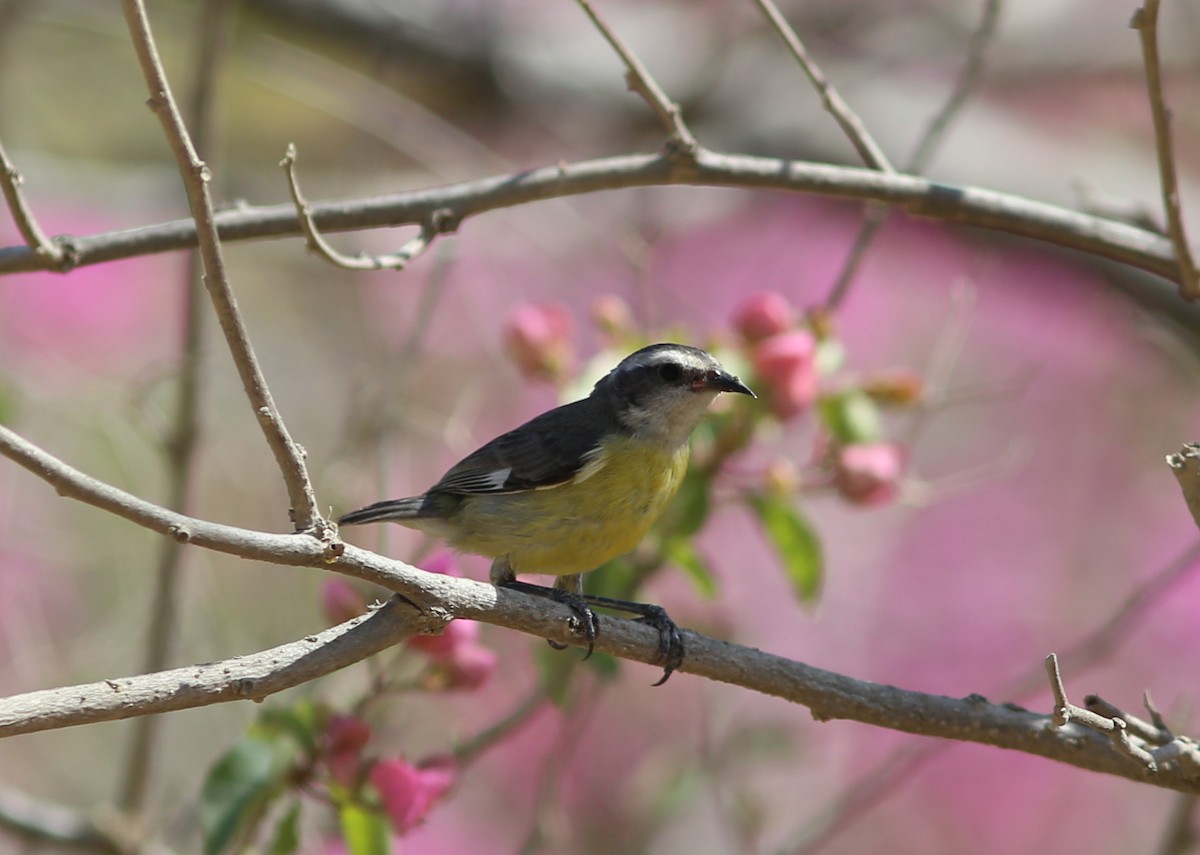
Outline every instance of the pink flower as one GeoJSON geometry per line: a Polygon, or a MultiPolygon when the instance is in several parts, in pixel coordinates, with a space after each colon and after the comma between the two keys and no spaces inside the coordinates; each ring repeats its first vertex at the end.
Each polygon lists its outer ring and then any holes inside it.
{"type": "Polygon", "coordinates": [[[322,612],[330,624],[339,624],[363,614],[367,608],[366,600],[360,591],[345,579],[339,576],[330,576],[322,585],[320,593],[322,612]]]}
{"type": "Polygon", "coordinates": [[[327,721],[324,737],[325,744],[324,748],[325,762],[332,779],[345,786],[351,786],[357,778],[362,764],[362,752],[372,735],[369,726],[355,715],[335,714],[327,721]]]}
{"type": "Polygon", "coordinates": [[[452,759],[447,757],[431,758],[417,768],[402,758],[390,758],[377,761],[372,767],[369,778],[377,793],[397,835],[403,836],[424,822],[432,808],[449,790],[455,784],[456,770],[452,759]]]}
{"type": "Polygon", "coordinates": [[[785,420],[807,409],[816,399],[818,388],[818,377],[815,362],[816,340],[809,331],[801,329],[775,335],[754,344],[751,354],[756,373],[766,389],[768,404],[778,418],[785,420]]]}
{"type": "Polygon", "coordinates": [[[526,377],[553,382],[561,381],[569,374],[574,364],[574,322],[570,311],[560,304],[540,303],[519,305],[508,317],[503,333],[503,340],[506,351],[526,377]]]}
{"type": "Polygon", "coordinates": [[[761,292],[748,297],[735,312],[732,324],[745,341],[752,343],[783,333],[793,328],[796,321],[796,314],[790,302],[778,292],[761,292]]]}
{"type": "Polygon", "coordinates": [[[852,503],[864,506],[874,506],[890,503],[897,498],[907,459],[906,451],[898,444],[889,442],[859,443],[843,445],[835,450],[836,486],[841,494],[852,503]]]}

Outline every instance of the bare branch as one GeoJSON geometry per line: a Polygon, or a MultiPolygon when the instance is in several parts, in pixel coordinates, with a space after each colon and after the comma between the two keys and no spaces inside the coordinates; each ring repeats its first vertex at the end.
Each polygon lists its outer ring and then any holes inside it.
{"type": "Polygon", "coordinates": [[[1168,230],[1175,252],[1179,269],[1180,295],[1190,301],[1200,298],[1200,281],[1185,229],[1180,203],[1171,131],[1172,114],[1165,102],[1157,37],[1159,0],[1145,0],[1145,4],[1136,10],[1130,25],[1138,31],[1142,49],[1149,97],[1154,126],[1161,189],[1168,230]]]}
{"type": "Polygon", "coordinates": [[[30,250],[53,270],[63,263],[65,255],[61,247],[46,237],[28,205],[20,188],[23,181],[22,177],[8,157],[2,145],[0,145],[0,187],[19,233],[30,250]]]}
{"type": "Polygon", "coordinates": [[[237,700],[257,700],[356,663],[430,627],[430,619],[396,596],[372,613],[290,643],[245,656],[131,677],[110,679],[82,685],[37,691],[0,699],[0,737],[186,709],[237,700]]]}
{"type": "MultiPolygon", "coordinates": [[[[905,173],[920,174],[925,172],[935,152],[981,77],[987,53],[996,32],[1002,0],[985,0],[982,17],[968,43],[966,60],[948,98],[930,121],[904,168],[905,173]]],[[[847,256],[846,261],[823,306],[825,311],[834,312],[843,301],[868,250],[889,214],[886,209],[868,206],[865,219],[847,256]]]]}
{"type": "Polygon", "coordinates": [[[324,239],[313,221],[311,206],[301,193],[295,172],[296,150],[294,144],[289,144],[284,158],[280,164],[286,173],[290,191],[301,227],[307,239],[309,249],[321,256],[334,265],[348,270],[367,271],[388,269],[401,270],[415,257],[428,248],[438,234],[453,231],[456,225],[448,209],[434,210],[422,224],[420,233],[406,243],[394,253],[374,256],[363,253],[352,256],[343,255],[324,239]]]}
{"type": "Polygon", "coordinates": [[[172,94],[153,39],[143,0],[123,0],[123,7],[134,45],[150,94],[149,105],[160,121],[178,164],[187,196],[205,269],[205,282],[245,391],[282,474],[291,503],[292,520],[297,530],[325,529],[304,463],[304,451],[291,438],[275,405],[253,349],[229,285],[208,185],[210,178],[209,169],[197,154],[172,94]]]}
{"type": "Polygon", "coordinates": [[[1123,714],[1120,710],[1093,697],[1087,698],[1088,708],[1077,707],[1068,701],[1059,670],[1057,657],[1053,653],[1046,657],[1045,665],[1055,700],[1053,726],[1060,731],[1073,722],[1109,737],[1116,751],[1133,761],[1149,773],[1159,773],[1163,763],[1176,763],[1178,767],[1200,768],[1200,756],[1195,741],[1174,737],[1168,732],[1164,733],[1141,722],[1137,722],[1135,728],[1130,725],[1131,717],[1123,714]]]}
{"type": "MultiPolygon", "coordinates": [[[[1076,249],[1178,281],[1179,272],[1170,240],[1157,232],[1015,196],[975,187],[940,184],[920,177],[776,158],[723,154],[700,148],[691,162],[664,155],[627,155],[545,167],[417,191],[360,199],[311,204],[314,222],[325,232],[422,223],[438,208],[448,209],[457,221],[487,211],[544,200],[631,187],[678,185],[783,190],[844,199],[869,200],[904,208],[920,216],[1001,231],[1076,249]]],[[[195,246],[196,225],[186,219],[134,229],[65,240],[74,265],[85,265],[195,246]]],[[[242,206],[217,213],[215,222],[222,240],[247,240],[302,235],[293,204],[260,207],[242,206]]],[[[23,246],[0,249],[0,273],[50,269],[31,250],[23,246]]]]}
{"type": "Polygon", "coordinates": [[[671,136],[672,142],[670,153],[690,155],[697,151],[698,143],[683,119],[681,108],[669,98],[631,49],[627,46],[595,11],[589,0],[575,0],[621,59],[627,70],[626,77],[629,88],[641,96],[655,112],[671,136]]]}
{"type": "MultiPolygon", "coordinates": [[[[166,507],[188,514],[200,428],[200,388],[203,363],[202,334],[204,316],[204,262],[197,251],[190,252],[182,282],[183,298],[182,336],[172,416],[165,442],[167,492],[166,507]]],[[[215,148],[214,107],[218,68],[225,44],[231,0],[211,0],[201,7],[201,37],[195,60],[189,104],[189,118],[198,152],[207,154],[215,148]]],[[[184,545],[173,539],[161,540],[145,642],[142,673],[160,672],[172,662],[177,634],[177,618],[185,554],[184,545]]],[[[142,811],[150,787],[152,760],[158,741],[160,718],[145,715],[134,723],[117,790],[116,806],[129,818],[136,819],[142,811]]],[[[142,822],[129,822],[130,829],[142,830],[142,822]]]]}
{"type": "MultiPolygon", "coordinates": [[[[327,544],[308,534],[276,535],[193,519],[167,510],[84,475],[0,425],[0,455],[7,456],[69,496],[108,510],[145,527],[213,550],[281,564],[323,567],[384,586],[404,598],[407,621],[402,632],[435,631],[452,617],[478,620],[578,647],[584,644],[571,630],[569,608],[477,581],[428,573],[367,551],[340,544],[327,544]]],[[[926,694],[858,680],[746,647],[684,630],[688,656],[679,670],[808,706],[817,720],[848,719],[910,733],[967,741],[1019,750],[1083,768],[1142,781],[1145,773],[1103,737],[1090,731],[1059,733],[1049,717],[974,696],[961,699],[926,694]]],[[[0,702],[0,732],[23,732],[85,721],[130,717],[149,708],[161,712],[162,704],[198,702],[177,683],[159,684],[155,674],[87,687],[86,705],[71,702],[76,710],[47,712],[43,701],[59,704],[74,696],[54,690],[0,702]],[[167,701],[155,700],[166,691],[167,701]]],[[[285,684],[294,670],[281,674],[269,664],[281,656],[278,650],[229,662],[211,672],[201,666],[168,673],[207,686],[208,702],[263,697],[285,684]],[[251,682],[231,684],[222,667],[251,682]]],[[[659,658],[657,629],[637,622],[601,616],[596,649],[629,660],[652,664],[659,658]]],[[[287,653],[294,669],[312,668],[312,677],[336,667],[334,654],[324,654],[320,636],[317,642],[298,642],[287,653]]],[[[1189,763],[1160,763],[1154,785],[1186,792],[1200,792],[1200,772],[1189,763]]]]}
{"type": "Polygon", "coordinates": [[[863,162],[873,169],[893,174],[895,169],[880,147],[872,137],[861,120],[828,80],[821,69],[811,57],[796,33],[771,0],[754,0],[786,44],[790,52],[819,93],[827,111],[831,113],[858,153],[863,162]]]}

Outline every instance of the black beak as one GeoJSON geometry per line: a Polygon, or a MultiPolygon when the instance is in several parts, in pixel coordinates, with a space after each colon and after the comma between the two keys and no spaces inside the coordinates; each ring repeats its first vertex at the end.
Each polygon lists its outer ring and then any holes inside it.
{"type": "Polygon", "coordinates": [[[735,376],[722,370],[712,370],[707,373],[702,383],[702,388],[724,392],[744,394],[753,398],[757,397],[753,391],[735,376]]]}

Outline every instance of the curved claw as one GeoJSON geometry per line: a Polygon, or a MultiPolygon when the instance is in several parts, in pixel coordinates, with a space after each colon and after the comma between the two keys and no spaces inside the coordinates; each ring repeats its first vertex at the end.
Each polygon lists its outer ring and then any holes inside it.
{"type": "MultiPolygon", "coordinates": [[[[554,599],[565,605],[575,613],[569,622],[572,633],[583,636],[587,643],[586,653],[582,659],[586,660],[593,654],[595,641],[598,635],[599,625],[598,617],[581,595],[559,589],[555,589],[554,599]]],[[[560,650],[564,649],[568,646],[548,639],[548,643],[555,649],[560,650]]]]}
{"type": "Polygon", "coordinates": [[[664,664],[664,672],[660,679],[652,685],[656,687],[664,684],[673,672],[681,665],[685,655],[683,637],[677,626],[663,608],[656,606],[647,606],[647,612],[635,619],[659,630],[658,658],[664,664]]]}

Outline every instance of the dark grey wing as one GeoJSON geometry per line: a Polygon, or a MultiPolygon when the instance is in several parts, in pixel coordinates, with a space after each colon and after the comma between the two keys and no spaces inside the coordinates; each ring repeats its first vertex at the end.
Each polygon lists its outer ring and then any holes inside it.
{"type": "Polygon", "coordinates": [[[462,494],[515,492],[551,486],[568,481],[587,463],[587,455],[596,448],[601,438],[614,429],[612,415],[604,416],[605,406],[592,399],[584,399],[555,409],[536,417],[523,425],[494,439],[452,467],[430,490],[462,494]]]}

